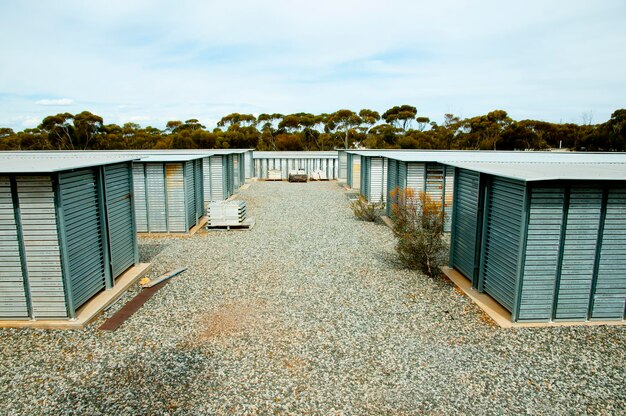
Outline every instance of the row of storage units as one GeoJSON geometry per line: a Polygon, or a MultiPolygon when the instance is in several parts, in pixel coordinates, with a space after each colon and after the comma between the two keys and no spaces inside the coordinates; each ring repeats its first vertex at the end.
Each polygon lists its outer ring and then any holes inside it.
{"type": "Polygon", "coordinates": [[[128,269],[138,263],[135,215],[132,184],[133,180],[131,158],[111,157],[43,156],[25,155],[0,155],[0,320],[73,319],[77,310],[98,292],[114,286],[118,277],[128,269]]]}
{"type": "Polygon", "coordinates": [[[451,231],[450,266],[468,278],[476,290],[488,294],[510,312],[512,321],[529,322],[607,320],[624,320],[626,305],[626,155],[618,153],[489,152],[433,151],[353,151],[347,151],[346,175],[355,185],[354,176],[349,173],[359,170],[360,193],[373,202],[379,202],[382,183],[387,180],[387,202],[392,201],[394,189],[422,191],[441,203],[446,213],[445,231],[451,231]]]}
{"type": "Polygon", "coordinates": [[[269,170],[280,170],[282,179],[287,179],[290,170],[304,170],[310,178],[314,171],[321,171],[330,180],[334,180],[338,179],[339,172],[338,153],[335,151],[298,151],[294,152],[282,151],[258,151],[253,153],[254,163],[254,176],[260,179],[269,179],[269,170]]]}
{"type": "Polygon", "coordinates": [[[519,163],[515,164],[455,163],[457,172],[451,240],[450,265],[469,279],[476,290],[488,294],[510,312],[513,321],[530,322],[609,320],[624,320],[626,310],[626,159],[620,164],[594,163],[519,163]]]}

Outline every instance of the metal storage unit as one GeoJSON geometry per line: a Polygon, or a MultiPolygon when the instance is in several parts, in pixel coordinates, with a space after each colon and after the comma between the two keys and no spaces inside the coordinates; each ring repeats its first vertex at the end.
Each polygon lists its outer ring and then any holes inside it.
{"type": "Polygon", "coordinates": [[[347,181],[348,168],[347,167],[348,159],[348,155],[345,150],[337,150],[338,156],[338,180],[341,181],[347,181]]]}
{"type": "Polygon", "coordinates": [[[195,226],[204,213],[203,161],[203,155],[161,154],[154,154],[142,158],[136,162],[133,171],[134,193],[137,200],[136,211],[138,232],[149,233],[186,233],[191,228],[195,226]]]}
{"type": "Polygon", "coordinates": [[[115,285],[115,279],[138,262],[132,194],[132,168],[130,158],[84,157],[77,155],[55,155],[44,151],[37,154],[0,154],[0,319],[44,319],[75,318],[77,310],[96,294],[115,285]]]}
{"type": "Polygon", "coordinates": [[[520,163],[514,164],[456,163],[457,170],[450,265],[470,279],[474,288],[488,294],[510,312],[513,321],[541,322],[556,321],[624,320],[626,311],[626,212],[626,157],[623,163],[520,163]]]}
{"type": "Polygon", "coordinates": [[[361,181],[360,192],[370,203],[385,203],[387,199],[387,159],[380,157],[374,157],[361,155],[361,181]]]}
{"type": "Polygon", "coordinates": [[[280,170],[283,178],[286,179],[290,170],[301,169],[305,170],[306,174],[310,177],[313,171],[318,170],[323,171],[329,180],[337,180],[339,173],[338,153],[335,151],[273,151],[271,152],[254,152],[253,156],[254,160],[254,168],[255,176],[262,179],[268,179],[268,170],[280,170]]]}

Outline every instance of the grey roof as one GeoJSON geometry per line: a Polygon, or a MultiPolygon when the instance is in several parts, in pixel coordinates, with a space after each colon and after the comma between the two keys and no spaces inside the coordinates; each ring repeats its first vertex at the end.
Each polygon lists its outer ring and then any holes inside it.
{"type": "Polygon", "coordinates": [[[193,160],[202,159],[208,155],[202,154],[150,154],[148,155],[142,155],[138,162],[155,162],[159,163],[174,162],[184,162],[193,160]]]}
{"type": "Polygon", "coordinates": [[[338,158],[338,154],[337,151],[256,151],[252,154],[254,159],[271,158],[338,158]]]}
{"type": "Polygon", "coordinates": [[[595,164],[616,163],[626,163],[626,153],[622,152],[561,152],[539,151],[491,151],[417,150],[409,151],[369,150],[353,152],[357,154],[368,157],[383,157],[408,162],[437,162],[441,163],[456,162],[538,162],[565,163],[591,163],[595,164]]]}
{"type": "Polygon", "coordinates": [[[66,154],[36,154],[28,153],[22,154],[1,152],[0,155],[0,173],[16,174],[47,173],[59,172],[63,171],[118,163],[134,160],[138,158],[131,155],[88,155],[66,154]]]}
{"type": "Polygon", "coordinates": [[[566,180],[596,180],[619,181],[626,180],[626,163],[572,163],[518,162],[449,162],[445,164],[456,167],[493,175],[530,182],[531,181],[566,180]]]}

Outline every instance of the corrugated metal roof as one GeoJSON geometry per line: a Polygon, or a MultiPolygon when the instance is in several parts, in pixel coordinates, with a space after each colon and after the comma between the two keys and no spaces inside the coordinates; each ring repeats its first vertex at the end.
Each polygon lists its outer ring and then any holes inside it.
{"type": "Polygon", "coordinates": [[[530,182],[531,181],[568,180],[598,180],[619,181],[626,180],[626,163],[571,163],[559,162],[555,163],[543,162],[456,162],[450,161],[445,164],[456,167],[493,175],[530,182]]]}
{"type": "Polygon", "coordinates": [[[207,156],[206,154],[152,154],[148,155],[141,155],[139,162],[157,162],[161,163],[168,162],[184,162],[194,160],[201,159],[207,156]]]}
{"type": "Polygon", "coordinates": [[[389,150],[369,150],[365,151],[348,151],[352,153],[372,157],[383,156],[392,159],[408,162],[437,162],[441,163],[454,162],[540,162],[565,163],[626,163],[626,153],[622,152],[561,152],[539,151],[472,151],[450,150],[405,150],[401,151],[389,150]]]}
{"type": "Polygon", "coordinates": [[[24,154],[10,153],[0,153],[0,173],[9,173],[13,174],[20,173],[50,173],[82,168],[105,165],[118,163],[137,159],[137,157],[130,155],[88,155],[66,154],[36,154],[28,153],[24,154]]]}
{"type": "Polygon", "coordinates": [[[271,158],[338,158],[338,154],[337,151],[256,151],[252,154],[254,159],[271,158]]]}

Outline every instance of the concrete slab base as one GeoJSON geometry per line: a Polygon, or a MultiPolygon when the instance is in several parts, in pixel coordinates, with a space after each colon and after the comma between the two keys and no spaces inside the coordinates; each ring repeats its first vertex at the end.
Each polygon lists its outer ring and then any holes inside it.
{"type": "Polygon", "coordinates": [[[204,216],[199,219],[197,224],[193,227],[186,233],[137,233],[137,236],[143,238],[152,238],[175,237],[181,237],[185,238],[187,237],[191,237],[197,233],[201,229],[205,226],[208,221],[208,216],[204,216]]]}
{"type": "Polygon", "coordinates": [[[116,284],[112,289],[106,290],[101,292],[78,309],[76,319],[70,320],[66,319],[22,321],[18,320],[12,321],[0,321],[0,328],[26,328],[49,329],[83,329],[104,310],[110,305],[114,303],[127,289],[151,270],[151,263],[141,263],[129,269],[116,279],[116,284]]]}
{"type": "Polygon", "coordinates": [[[460,273],[454,269],[447,267],[442,267],[441,270],[445,276],[449,278],[461,291],[471,299],[497,324],[503,328],[530,328],[551,327],[574,326],[597,326],[601,325],[618,326],[626,325],[626,321],[592,321],[570,322],[561,321],[555,322],[514,322],[512,321],[510,312],[503,307],[487,294],[478,292],[471,287],[471,282],[460,273]]]}

